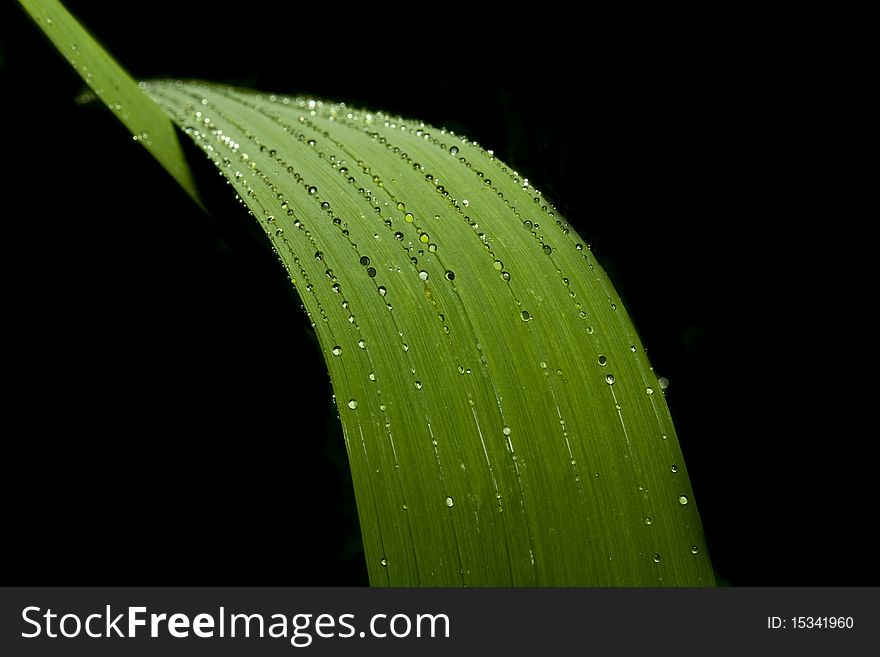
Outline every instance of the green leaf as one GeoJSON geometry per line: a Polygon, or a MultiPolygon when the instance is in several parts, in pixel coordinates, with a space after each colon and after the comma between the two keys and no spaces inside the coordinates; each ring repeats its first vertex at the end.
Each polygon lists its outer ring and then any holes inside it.
{"type": "MultiPolygon", "coordinates": [[[[714,584],[696,504],[665,400],[634,328],[613,287],[585,243],[532,184],[480,146],[457,134],[407,119],[320,100],[261,93],[202,83],[153,81],[142,87],[217,166],[263,229],[312,319],[333,383],[351,465],[371,583],[382,586],[690,586],[714,584]]],[[[152,103],[142,94],[131,108],[152,103]]],[[[285,336],[275,336],[276,349],[283,349],[285,336]]]]}
{"type": "Polygon", "coordinates": [[[195,201],[201,205],[195,184],[173,127],[167,116],[153,103],[149,102],[139,86],[128,74],[75,19],[57,0],[18,0],[26,11],[96,95],[132,133],[134,139],[140,142],[195,201]]]}

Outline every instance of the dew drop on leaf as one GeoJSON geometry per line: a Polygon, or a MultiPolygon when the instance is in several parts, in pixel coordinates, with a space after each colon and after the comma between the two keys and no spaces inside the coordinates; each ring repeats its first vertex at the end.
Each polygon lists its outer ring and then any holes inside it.
{"type": "Polygon", "coordinates": [[[679,498],[679,503],[682,505],[687,505],[689,500],[688,500],[687,496],[683,495],[682,494],[679,498]]]}
{"type": "Polygon", "coordinates": [[[313,195],[317,193],[317,187],[313,186],[309,186],[307,192],[308,190],[308,194],[313,195]]]}
{"type": "Polygon", "coordinates": [[[598,358],[598,363],[604,367],[607,363],[607,359],[604,355],[600,355],[598,358]]]}
{"type": "Polygon", "coordinates": [[[338,345],[337,345],[333,347],[331,351],[332,355],[336,356],[340,356],[342,352],[342,347],[338,345]]]}
{"type": "Polygon", "coordinates": [[[422,281],[424,281],[428,280],[428,272],[424,270],[419,271],[419,276],[422,281]]]}
{"type": "Polygon", "coordinates": [[[531,318],[530,313],[529,315],[528,311],[523,310],[520,315],[522,320],[522,321],[526,322],[530,320],[531,318]]]}
{"type": "Polygon", "coordinates": [[[645,525],[651,525],[652,523],[652,519],[649,515],[648,517],[646,517],[644,521],[645,525]]]}
{"type": "Polygon", "coordinates": [[[510,436],[512,432],[510,427],[506,426],[504,426],[502,430],[502,433],[506,436],[510,436]]]}
{"type": "Polygon", "coordinates": [[[607,374],[605,378],[606,382],[610,385],[613,385],[615,381],[615,378],[613,374],[607,374]]]}
{"type": "Polygon", "coordinates": [[[459,150],[457,146],[454,145],[450,147],[449,150],[452,155],[454,155],[458,154],[459,150]]]}
{"type": "Polygon", "coordinates": [[[454,506],[454,501],[452,497],[447,497],[445,501],[446,505],[446,506],[450,508],[454,506]]]}
{"type": "Polygon", "coordinates": [[[387,567],[388,563],[387,559],[383,557],[380,561],[381,566],[386,567],[387,567]]]}
{"type": "Polygon", "coordinates": [[[660,563],[661,559],[661,555],[659,553],[655,553],[653,557],[653,561],[656,563],[660,563]]]}
{"type": "Polygon", "coordinates": [[[356,410],[358,406],[358,402],[356,400],[352,399],[348,401],[348,407],[352,410],[356,410]]]}
{"type": "Polygon", "coordinates": [[[455,274],[452,270],[447,270],[445,275],[447,279],[451,281],[455,279],[455,274]]]}

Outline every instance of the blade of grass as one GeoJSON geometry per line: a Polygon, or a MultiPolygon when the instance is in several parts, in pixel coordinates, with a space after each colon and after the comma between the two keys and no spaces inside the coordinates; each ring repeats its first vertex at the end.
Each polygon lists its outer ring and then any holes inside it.
{"type": "Polygon", "coordinates": [[[193,199],[201,205],[196,187],[173,126],[166,115],[153,103],[148,101],[143,91],[129,75],[57,0],[18,0],[23,7],[57,49],[97,96],[129,130],[135,140],[142,144],[193,199]]]}
{"type": "Polygon", "coordinates": [[[142,86],[213,161],[261,225],[309,312],[331,375],[352,468],[371,582],[379,585],[710,585],[713,581],[696,506],[667,406],[633,327],[607,277],[581,240],[533,186],[476,144],[449,132],[406,119],[306,98],[292,98],[203,84],[159,81],[142,86]]]}

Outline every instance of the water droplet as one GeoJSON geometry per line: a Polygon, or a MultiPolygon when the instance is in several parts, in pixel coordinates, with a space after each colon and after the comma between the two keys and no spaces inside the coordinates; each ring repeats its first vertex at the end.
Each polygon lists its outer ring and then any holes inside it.
{"type": "Polygon", "coordinates": [[[422,388],[423,387],[421,382],[417,380],[416,382],[415,380],[415,387],[417,390],[421,390],[422,388]]]}
{"type": "Polygon", "coordinates": [[[659,553],[655,553],[653,557],[653,561],[656,563],[660,563],[661,561],[661,556],[659,553]]]}
{"type": "Polygon", "coordinates": [[[387,289],[383,286],[379,286],[378,289],[378,293],[382,296],[384,297],[387,293],[387,289]]]}
{"type": "Polygon", "coordinates": [[[311,194],[313,195],[318,193],[318,188],[313,185],[310,187],[309,188],[309,194],[311,194]]]}
{"type": "Polygon", "coordinates": [[[494,269],[501,271],[503,268],[503,262],[499,260],[495,260],[493,264],[494,269]]]}
{"type": "Polygon", "coordinates": [[[323,258],[323,253],[320,251],[316,251],[314,255],[314,257],[317,261],[321,261],[323,258]]]}
{"type": "Polygon", "coordinates": [[[430,245],[429,243],[428,250],[429,252],[434,253],[437,251],[437,245],[433,243],[431,243],[430,245]]]}
{"type": "Polygon", "coordinates": [[[403,343],[402,347],[405,352],[407,352],[409,351],[409,347],[407,343],[403,343]]]}
{"type": "Polygon", "coordinates": [[[337,345],[333,347],[331,351],[332,355],[336,356],[340,356],[342,352],[342,347],[338,345],[337,345]]]}
{"type": "Polygon", "coordinates": [[[662,439],[665,440],[667,440],[667,434],[663,433],[662,435],[662,439]]]}
{"type": "Polygon", "coordinates": [[[636,353],[637,349],[635,345],[631,345],[630,349],[632,353],[636,353]]]}
{"type": "Polygon", "coordinates": [[[325,211],[330,209],[330,205],[329,202],[325,201],[323,201],[320,206],[322,210],[326,210],[325,211]]]}
{"type": "Polygon", "coordinates": [[[598,363],[604,367],[607,363],[607,359],[604,355],[600,355],[598,358],[598,363]]]}
{"type": "Polygon", "coordinates": [[[649,385],[647,388],[646,386],[646,391],[648,395],[653,395],[654,391],[649,385]]]}
{"type": "Polygon", "coordinates": [[[647,516],[644,521],[645,524],[647,525],[651,525],[652,523],[653,522],[651,517],[649,516],[647,516]]]}
{"type": "Polygon", "coordinates": [[[694,544],[691,548],[691,553],[693,554],[697,554],[698,552],[698,547],[695,545],[694,544]]]}
{"type": "Polygon", "coordinates": [[[550,245],[544,244],[542,247],[543,253],[546,255],[550,255],[552,252],[552,248],[550,245]]]}
{"type": "Polygon", "coordinates": [[[669,386],[669,382],[668,378],[664,377],[660,377],[658,381],[658,384],[661,390],[666,390],[669,386]]]}
{"type": "Polygon", "coordinates": [[[411,213],[406,213],[405,217],[405,221],[409,223],[413,223],[414,221],[414,215],[411,213]]]}
{"type": "Polygon", "coordinates": [[[689,500],[687,496],[683,495],[681,495],[678,500],[681,505],[687,505],[689,500]]]}
{"type": "Polygon", "coordinates": [[[454,502],[453,498],[448,496],[445,501],[446,505],[446,506],[450,508],[454,506],[454,502]]]}
{"type": "Polygon", "coordinates": [[[380,561],[381,566],[386,567],[387,567],[388,563],[387,559],[383,557],[380,561]]]}
{"type": "Polygon", "coordinates": [[[453,271],[449,270],[445,272],[445,276],[447,279],[451,281],[455,279],[455,274],[453,271]]]}
{"type": "Polygon", "coordinates": [[[459,150],[457,146],[454,145],[450,147],[449,150],[452,155],[454,155],[458,154],[459,150]]]}
{"type": "Polygon", "coordinates": [[[506,282],[510,280],[510,276],[509,272],[505,271],[501,271],[501,276],[502,280],[506,282]]]}
{"type": "Polygon", "coordinates": [[[673,473],[677,473],[678,471],[678,467],[675,463],[671,466],[671,470],[673,473]]]}
{"type": "Polygon", "coordinates": [[[427,281],[429,276],[427,271],[423,270],[419,271],[419,276],[422,281],[427,281]]]}
{"type": "Polygon", "coordinates": [[[528,229],[526,230],[531,230],[533,226],[533,224],[530,220],[525,220],[523,223],[524,228],[528,229]]]}
{"type": "Polygon", "coordinates": [[[375,373],[371,372],[368,377],[371,381],[376,381],[376,378],[375,373]]]}
{"type": "Polygon", "coordinates": [[[506,436],[510,436],[512,432],[511,428],[507,426],[503,426],[502,433],[506,436]]]}
{"type": "Polygon", "coordinates": [[[376,269],[373,267],[368,267],[367,269],[367,273],[370,278],[375,277],[377,272],[376,273],[376,269]]]}
{"type": "Polygon", "coordinates": [[[358,406],[358,402],[356,400],[352,399],[348,401],[348,406],[351,410],[355,410],[358,406]]]}
{"type": "Polygon", "coordinates": [[[358,341],[358,345],[361,349],[365,349],[366,347],[365,341],[364,340],[360,340],[358,341]]]}
{"type": "Polygon", "coordinates": [[[613,385],[615,381],[615,378],[613,374],[607,374],[605,378],[606,382],[610,385],[613,385]]]}
{"type": "Polygon", "coordinates": [[[521,317],[522,321],[526,322],[530,320],[531,318],[530,313],[529,315],[528,311],[523,310],[521,313],[521,317]]]}

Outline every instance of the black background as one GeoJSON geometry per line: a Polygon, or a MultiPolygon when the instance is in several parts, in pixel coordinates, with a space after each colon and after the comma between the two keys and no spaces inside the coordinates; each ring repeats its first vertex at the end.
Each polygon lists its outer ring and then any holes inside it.
{"type": "MultiPolygon", "coordinates": [[[[420,118],[475,138],[534,182],[592,245],[632,314],[658,374],[669,378],[668,400],[686,457],[719,582],[735,585],[857,585],[878,582],[868,560],[866,499],[876,498],[856,468],[868,431],[858,428],[834,391],[850,380],[839,363],[865,336],[853,325],[841,347],[832,334],[849,315],[844,294],[825,283],[835,255],[815,235],[816,192],[795,182],[802,146],[791,78],[755,50],[755,35],[728,34],[719,22],[686,16],[578,16],[542,10],[517,12],[511,24],[477,18],[470,10],[447,9],[438,23],[427,8],[311,6],[253,1],[224,8],[207,3],[66,3],[135,77],[196,77],[287,93],[306,93],[420,118]]],[[[367,583],[347,463],[324,366],[299,302],[217,175],[195,153],[192,160],[213,210],[213,218],[199,211],[103,107],[73,103],[83,84],[14,3],[3,1],[0,17],[3,124],[4,380],[4,540],[15,583],[340,585],[367,583]]]]}

